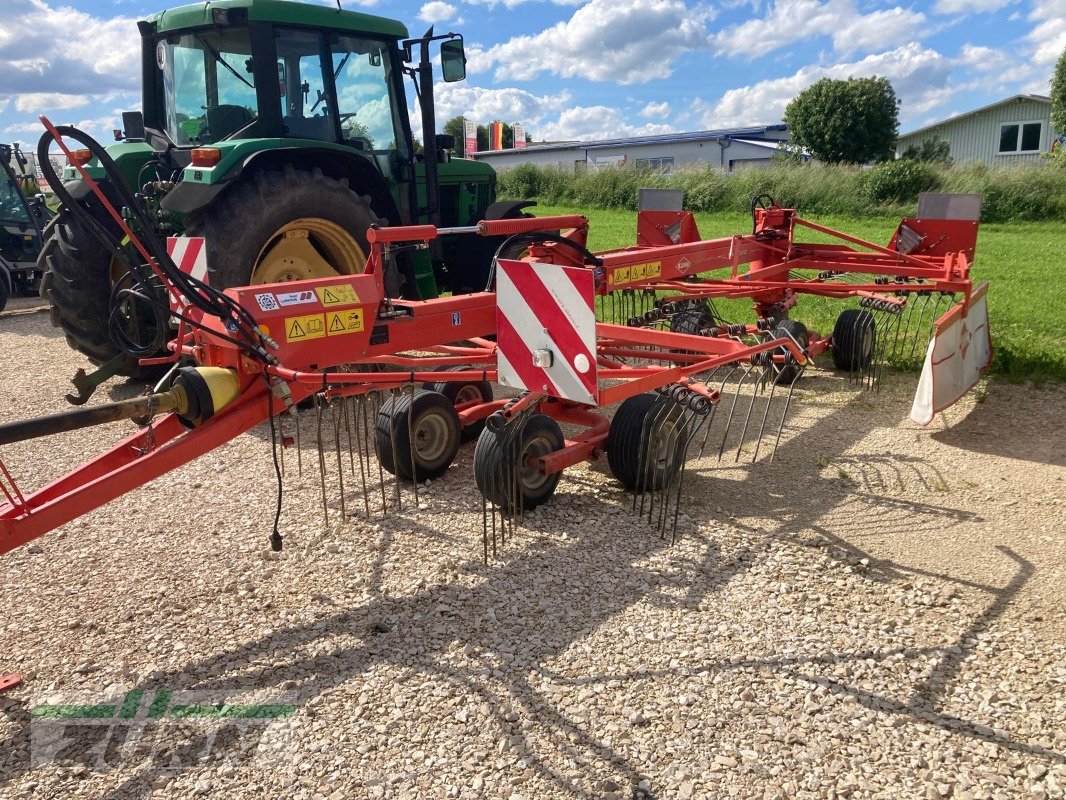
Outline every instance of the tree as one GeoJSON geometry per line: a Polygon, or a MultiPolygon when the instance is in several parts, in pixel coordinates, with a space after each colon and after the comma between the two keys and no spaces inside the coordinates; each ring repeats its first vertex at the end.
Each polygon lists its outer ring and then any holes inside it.
{"type": "MultiPolygon", "coordinates": [[[[1052,78],[1050,94],[1051,98],[1051,117],[1052,135],[1066,136],[1066,49],[1058,59],[1052,78]]],[[[1066,142],[1060,137],[1060,144],[1055,150],[1057,159],[1066,163],[1066,142]]]]}
{"type": "Polygon", "coordinates": [[[786,107],[784,117],[792,142],[806,148],[815,159],[828,163],[863,163],[891,158],[899,127],[898,115],[899,101],[889,80],[882,77],[839,79],[823,78],[797,95],[786,107]]]}
{"type": "Polygon", "coordinates": [[[901,159],[913,160],[931,163],[949,164],[953,161],[950,155],[950,145],[948,141],[938,137],[933,137],[922,141],[920,145],[909,145],[901,155],[901,159]]]}

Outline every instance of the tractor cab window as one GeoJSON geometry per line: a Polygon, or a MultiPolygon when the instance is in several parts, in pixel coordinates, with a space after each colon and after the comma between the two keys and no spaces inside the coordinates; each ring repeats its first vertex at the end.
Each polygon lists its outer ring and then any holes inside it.
{"type": "Polygon", "coordinates": [[[389,156],[398,153],[405,158],[407,151],[398,112],[402,104],[394,99],[392,74],[393,66],[389,46],[386,42],[349,36],[336,36],[330,46],[333,75],[336,88],[338,113],[342,137],[345,141],[377,156],[386,170],[389,156]]]}
{"type": "Polygon", "coordinates": [[[173,140],[180,145],[200,145],[219,141],[233,135],[258,119],[257,99],[248,30],[241,27],[229,27],[221,29],[197,31],[174,36],[160,41],[157,47],[157,62],[163,73],[166,108],[166,130],[173,140]]]}
{"type": "Polygon", "coordinates": [[[10,177],[6,170],[0,167],[0,222],[15,223],[30,223],[30,218],[18,187],[10,177]]]}
{"type": "Polygon", "coordinates": [[[323,70],[324,41],[321,32],[279,29],[276,33],[276,48],[278,63],[279,88],[281,95],[281,112],[287,135],[299,138],[333,141],[335,137],[335,121],[323,70]]]}

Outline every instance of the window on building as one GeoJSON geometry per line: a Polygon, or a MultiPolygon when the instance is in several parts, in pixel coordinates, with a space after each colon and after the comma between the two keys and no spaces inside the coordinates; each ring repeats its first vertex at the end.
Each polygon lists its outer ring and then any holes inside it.
{"type": "Polygon", "coordinates": [[[659,158],[636,159],[635,163],[637,169],[642,169],[657,172],[663,174],[669,173],[673,171],[674,161],[674,157],[661,157],[659,158]]]}
{"type": "Polygon", "coordinates": [[[1009,123],[1000,126],[999,154],[1026,153],[1038,152],[1040,147],[1042,128],[1042,122],[1031,122],[1009,123]]]}

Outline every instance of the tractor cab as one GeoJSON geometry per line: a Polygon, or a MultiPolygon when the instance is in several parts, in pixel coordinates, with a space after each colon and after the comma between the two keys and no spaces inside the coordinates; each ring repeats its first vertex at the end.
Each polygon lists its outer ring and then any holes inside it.
{"type": "Polygon", "coordinates": [[[0,305],[2,309],[10,293],[26,294],[35,292],[39,283],[40,275],[36,262],[41,249],[42,232],[51,215],[45,204],[35,177],[26,171],[27,162],[18,145],[0,144],[0,233],[0,305]]]}

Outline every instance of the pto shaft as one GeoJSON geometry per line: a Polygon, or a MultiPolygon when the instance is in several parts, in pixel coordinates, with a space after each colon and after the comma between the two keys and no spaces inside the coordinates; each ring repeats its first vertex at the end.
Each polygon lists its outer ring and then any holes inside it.
{"type": "Polygon", "coordinates": [[[103,405],[72,410],[37,418],[18,421],[0,425],[0,446],[26,440],[136,417],[146,417],[158,413],[166,413],[178,409],[179,391],[173,389],[162,393],[120,401],[103,405]]]}

